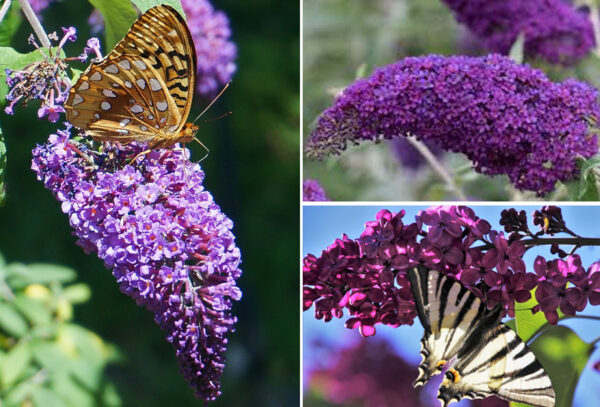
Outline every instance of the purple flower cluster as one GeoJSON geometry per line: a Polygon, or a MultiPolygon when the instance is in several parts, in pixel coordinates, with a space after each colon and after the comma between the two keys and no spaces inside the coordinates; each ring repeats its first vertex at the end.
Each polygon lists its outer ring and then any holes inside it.
{"type": "Polygon", "coordinates": [[[220,379],[224,366],[227,343],[226,335],[234,330],[236,318],[230,314],[232,302],[242,297],[236,281],[240,276],[240,253],[231,230],[233,225],[202,185],[204,174],[198,164],[191,163],[180,150],[150,151],[135,167],[123,164],[141,151],[141,146],[131,145],[120,149],[107,145],[101,154],[90,150],[85,145],[69,139],[69,131],[59,131],[57,135],[51,135],[48,143],[34,148],[32,168],[38,177],[60,202],[78,239],[77,243],[88,253],[96,252],[107,268],[111,268],[122,291],[153,312],[158,325],[167,332],[167,340],[173,344],[183,373],[200,398],[213,401],[220,393],[220,379]]]}
{"type": "Polygon", "coordinates": [[[186,14],[188,26],[193,37],[197,56],[198,68],[198,81],[197,88],[198,92],[206,97],[214,97],[221,87],[230,81],[236,70],[236,66],[234,62],[237,57],[237,49],[234,43],[230,40],[231,32],[227,16],[222,11],[216,11],[208,0],[182,0],[181,4],[186,14]]]}
{"type": "MultiPolygon", "coordinates": [[[[55,49],[42,51],[32,35],[28,41],[40,51],[41,60],[25,66],[23,70],[16,71],[5,69],[7,86],[11,88],[5,99],[10,102],[5,109],[6,114],[14,114],[14,106],[19,102],[24,106],[33,99],[38,99],[42,101],[38,113],[39,118],[46,118],[51,122],[56,122],[65,111],[62,105],[66,100],[70,87],[70,82],[65,72],[67,66],[65,61],[72,58],[63,59],[59,56],[66,41],[76,41],[76,30],[73,26],[68,28],[62,28],[64,35],[55,49]]],[[[84,61],[88,58],[85,53],[73,59],[84,61]]],[[[51,40],[58,41],[58,36],[54,33],[48,36],[51,40]]]]}
{"type": "Polygon", "coordinates": [[[481,38],[487,47],[496,52],[508,54],[518,35],[525,34],[525,54],[534,57],[541,57],[552,63],[573,64],[588,54],[595,45],[592,24],[587,12],[582,9],[575,9],[567,0],[443,0],[454,12],[458,21],[465,24],[474,34],[481,38]]]}
{"type": "Polygon", "coordinates": [[[415,369],[401,357],[396,354],[388,342],[374,338],[364,339],[353,345],[338,350],[334,359],[328,362],[326,366],[310,372],[309,386],[335,405],[360,405],[368,407],[391,406],[405,406],[424,407],[434,401],[426,402],[415,392],[411,383],[412,379],[406,372],[415,369]]]}
{"type": "Polygon", "coordinates": [[[303,181],[303,201],[326,201],[330,200],[326,197],[325,191],[318,181],[311,179],[307,179],[303,181]]]}
{"type": "Polygon", "coordinates": [[[505,174],[517,188],[535,191],[540,196],[554,189],[555,182],[569,180],[577,176],[576,157],[592,157],[598,151],[597,138],[589,129],[590,122],[595,123],[600,117],[600,108],[596,101],[597,91],[584,83],[569,79],[562,83],[552,83],[542,72],[499,55],[482,57],[432,56],[407,58],[391,65],[377,69],[369,78],[359,80],[345,89],[332,106],[321,114],[308,142],[306,151],[308,156],[319,158],[325,155],[338,153],[346,148],[347,143],[357,144],[363,140],[394,139],[410,133],[425,142],[431,142],[448,151],[464,153],[473,163],[476,170],[487,175],[505,174]]]}
{"type": "MultiPolygon", "coordinates": [[[[503,212],[502,217],[512,233],[507,240],[503,232],[494,231],[488,222],[477,217],[471,208],[462,206],[433,207],[419,213],[414,223],[404,223],[404,211],[397,213],[381,210],[374,221],[367,222],[359,239],[351,239],[344,235],[325,250],[319,257],[309,254],[303,260],[303,303],[305,311],[314,305],[316,318],[328,321],[334,317],[341,318],[346,308],[350,316],[346,322],[347,328],[358,328],[363,336],[375,335],[375,324],[381,323],[394,327],[404,324],[411,325],[416,315],[414,302],[406,273],[406,269],[419,265],[438,270],[457,279],[479,297],[486,300],[489,306],[500,304],[512,318],[515,314],[515,302],[525,302],[531,298],[531,290],[537,287],[536,296],[539,304],[534,311],[542,310],[551,324],[556,324],[557,308],[569,316],[584,309],[588,302],[593,305],[600,305],[600,263],[594,263],[585,271],[577,254],[566,255],[565,259],[545,260],[541,257],[536,260],[535,273],[527,273],[522,257],[527,249],[524,238],[528,237],[530,246],[535,244],[535,239],[547,233],[543,228],[534,235],[522,225],[518,226],[512,221],[524,216],[513,210],[503,212]]],[[[545,224],[556,223],[557,207],[546,207],[534,214],[539,219],[546,219],[545,224]]]]}

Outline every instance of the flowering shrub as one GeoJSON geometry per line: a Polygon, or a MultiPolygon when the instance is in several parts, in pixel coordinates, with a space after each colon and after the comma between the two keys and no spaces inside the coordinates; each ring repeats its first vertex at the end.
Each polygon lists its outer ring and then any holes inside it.
{"type": "Polygon", "coordinates": [[[592,24],[588,13],[583,10],[574,8],[564,0],[443,0],[452,9],[458,21],[465,24],[474,34],[481,38],[487,47],[498,53],[508,54],[518,35],[523,34],[525,38],[524,50],[526,55],[543,58],[550,62],[570,65],[588,54],[593,48],[595,44],[592,24]]]}
{"type": "Polygon", "coordinates": [[[124,165],[132,156],[142,151],[142,146],[132,146],[133,151],[108,147],[99,155],[90,150],[87,145],[70,140],[68,130],[50,136],[49,141],[35,149],[32,167],[38,177],[60,202],[78,239],[77,243],[88,253],[95,252],[113,272],[122,291],[155,314],[155,320],[167,334],[167,340],[173,344],[183,372],[198,396],[206,400],[212,400],[219,395],[219,381],[224,365],[224,352],[227,344],[226,335],[234,330],[236,319],[230,313],[232,301],[242,298],[235,281],[240,275],[240,254],[231,231],[232,223],[222,212],[202,185],[204,175],[198,164],[191,163],[182,153],[171,150],[150,152],[139,166],[124,165]]]}
{"type": "Polygon", "coordinates": [[[576,157],[592,157],[598,149],[596,136],[589,130],[589,124],[597,122],[600,116],[596,89],[572,79],[561,83],[553,83],[540,71],[514,62],[500,55],[482,57],[434,56],[406,58],[394,64],[377,69],[369,78],[359,80],[345,89],[332,106],[321,114],[306,146],[307,156],[318,158],[343,151],[348,143],[357,144],[365,140],[394,139],[410,134],[452,152],[461,152],[469,158],[478,172],[489,175],[505,174],[518,189],[535,191],[539,195],[544,195],[553,190],[556,182],[569,180],[577,176],[576,157]]]}
{"type": "Polygon", "coordinates": [[[534,212],[534,224],[541,230],[534,232],[529,229],[525,213],[511,209],[503,211],[501,222],[504,232],[494,230],[486,220],[478,218],[471,208],[463,206],[433,207],[420,212],[413,223],[405,223],[403,211],[397,213],[381,210],[374,221],[367,222],[360,238],[352,239],[344,235],[321,253],[319,257],[309,254],[303,259],[303,297],[304,311],[314,306],[315,317],[326,321],[344,316],[344,309],[349,315],[345,327],[359,330],[363,336],[375,335],[375,325],[382,323],[389,326],[412,325],[416,312],[406,273],[407,269],[421,264],[452,276],[481,298],[487,301],[489,308],[499,303],[510,317],[515,317],[515,302],[525,302],[531,298],[531,292],[536,286],[535,297],[538,303],[533,312],[542,311],[551,324],[557,324],[559,310],[567,315],[574,315],[588,305],[600,305],[600,282],[599,263],[593,263],[587,269],[582,266],[580,256],[573,252],[565,253],[558,244],[582,245],[600,245],[599,239],[587,239],[576,235],[565,225],[560,208],[550,206],[534,212]],[[543,244],[550,245],[557,258],[547,260],[540,256],[535,261],[534,272],[527,272],[522,256],[529,247],[543,244]],[[543,236],[566,232],[571,239],[554,239],[543,236]]]}
{"type": "MultiPolygon", "coordinates": [[[[199,398],[209,401],[220,395],[220,378],[225,365],[224,353],[227,347],[227,335],[233,331],[237,318],[231,314],[232,303],[242,297],[236,281],[240,276],[240,253],[231,230],[234,224],[221,210],[203,186],[204,174],[199,165],[188,160],[188,151],[177,148],[150,152],[131,165],[130,160],[146,149],[144,145],[97,144],[85,137],[70,138],[71,125],[67,124],[67,128],[51,135],[46,143],[34,149],[32,168],[37,176],[59,201],[78,239],[77,243],[88,253],[96,252],[107,268],[111,269],[122,291],[154,313],[156,323],[167,332],[167,339],[175,348],[181,370],[199,398]]],[[[65,30],[58,47],[40,61],[28,65],[22,70],[7,70],[7,82],[9,86],[7,113],[12,114],[15,105],[37,99],[43,101],[37,116],[56,122],[65,111],[63,106],[72,84],[66,73],[67,61],[73,59],[85,60],[86,54],[75,58],[65,58],[60,55],[65,42],[76,40],[76,29],[71,27],[65,30]]],[[[89,39],[85,51],[101,58],[98,39],[89,39]]],[[[201,41],[214,43],[216,37],[223,33],[223,26],[211,34],[207,30],[201,41]]],[[[216,18],[217,26],[227,20],[219,13],[216,18]]],[[[50,39],[58,41],[57,35],[49,35],[50,39]]],[[[37,48],[35,41],[29,40],[37,48]]]]}

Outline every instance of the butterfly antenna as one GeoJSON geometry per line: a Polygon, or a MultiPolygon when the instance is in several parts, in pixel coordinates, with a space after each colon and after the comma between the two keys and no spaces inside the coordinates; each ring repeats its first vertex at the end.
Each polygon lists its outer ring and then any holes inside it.
{"type": "Polygon", "coordinates": [[[230,86],[231,82],[230,80],[223,88],[219,93],[209,104],[196,118],[192,123],[194,123],[214,104],[227,89],[230,86]]]}
{"type": "Polygon", "coordinates": [[[204,149],[206,152],[206,154],[198,161],[200,162],[207,158],[209,154],[209,150],[198,138],[194,137],[194,140],[200,144],[204,149]]]}

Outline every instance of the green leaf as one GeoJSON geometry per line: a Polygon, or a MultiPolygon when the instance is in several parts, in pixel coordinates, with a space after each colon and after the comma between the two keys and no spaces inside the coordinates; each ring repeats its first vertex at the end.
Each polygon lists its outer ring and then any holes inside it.
{"type": "Polygon", "coordinates": [[[11,286],[14,288],[22,288],[30,284],[49,284],[55,282],[59,282],[64,283],[72,281],[76,278],[76,272],[69,268],[62,266],[51,264],[34,264],[26,265],[18,263],[12,263],[7,266],[8,279],[10,279],[11,286]]]}
{"type": "Polygon", "coordinates": [[[39,50],[36,50],[26,54],[19,53],[10,47],[0,47],[0,105],[4,105],[6,102],[5,98],[8,92],[8,87],[6,83],[6,76],[5,69],[17,70],[21,70],[26,66],[31,63],[41,60],[43,56],[39,50]]]}
{"type": "MultiPolygon", "coordinates": [[[[538,304],[538,303],[535,297],[536,288],[531,291],[531,297],[527,302],[515,304],[515,330],[520,338],[525,342],[529,341],[544,325],[549,324],[545,316],[542,312],[532,313],[531,309],[538,304]]],[[[562,315],[559,310],[559,317],[562,315]]]]}
{"type": "Polygon", "coordinates": [[[12,387],[17,380],[22,377],[23,374],[29,365],[32,356],[29,342],[21,342],[14,346],[4,357],[2,365],[0,365],[0,380],[4,389],[12,387]]]}
{"type": "Polygon", "coordinates": [[[513,44],[511,48],[509,53],[509,57],[517,63],[519,64],[523,63],[524,57],[524,51],[525,35],[524,33],[520,33],[513,44]]]}
{"type": "Polygon", "coordinates": [[[71,359],[72,359],[59,343],[55,342],[49,342],[40,340],[31,343],[31,349],[36,362],[51,375],[66,373],[71,369],[71,359]]]}
{"type": "Polygon", "coordinates": [[[185,18],[185,13],[183,9],[179,0],[131,0],[138,8],[142,13],[153,7],[160,5],[168,5],[174,8],[185,18]]]}
{"type": "Polygon", "coordinates": [[[52,390],[41,386],[36,386],[31,393],[33,404],[36,407],[68,407],[68,405],[61,399],[59,395],[52,390]]]}
{"type": "Polygon", "coordinates": [[[78,377],[68,374],[63,374],[59,375],[54,375],[50,386],[52,390],[56,392],[69,406],[88,407],[94,407],[99,405],[95,399],[97,393],[97,389],[86,389],[78,379],[78,377]]]}
{"type": "Polygon", "coordinates": [[[0,206],[3,206],[6,198],[4,179],[6,166],[7,162],[6,145],[5,145],[1,127],[0,128],[0,206]]]}
{"type": "Polygon", "coordinates": [[[0,24],[0,46],[5,46],[9,45],[13,36],[19,27],[21,22],[22,18],[20,11],[20,7],[17,0],[13,0],[11,4],[10,8],[4,18],[0,24]]]}
{"type": "MultiPolygon", "coordinates": [[[[537,338],[530,347],[533,351],[552,381],[556,395],[556,400],[555,407],[570,407],[572,404],[574,392],[580,376],[594,348],[593,346],[583,341],[569,328],[562,326],[552,326],[537,338]]],[[[526,406],[526,405],[518,403],[511,403],[512,406],[526,406]]]]}
{"type": "Polygon", "coordinates": [[[106,50],[112,49],[125,35],[137,17],[137,14],[132,5],[129,1],[117,0],[89,0],[92,5],[100,11],[104,19],[105,27],[105,32],[106,50]]]}
{"type": "Polygon", "coordinates": [[[10,335],[16,338],[21,338],[27,333],[29,328],[27,323],[24,317],[13,307],[4,303],[0,303],[0,328],[5,331],[10,335]]]}
{"type": "Polygon", "coordinates": [[[91,295],[91,291],[88,285],[80,283],[78,284],[72,285],[64,289],[61,293],[61,297],[65,298],[70,302],[74,304],[82,303],[86,302],[90,299],[91,295]]]}
{"type": "Polygon", "coordinates": [[[22,294],[18,294],[15,298],[13,303],[18,310],[30,321],[32,325],[46,325],[52,323],[52,316],[49,309],[40,301],[35,299],[30,298],[22,294]]]}
{"type": "Polygon", "coordinates": [[[600,195],[598,189],[597,173],[600,169],[600,155],[598,155],[586,160],[582,159],[578,159],[578,165],[580,168],[580,173],[579,188],[577,194],[578,200],[589,200],[596,201],[600,199],[600,195]]]}

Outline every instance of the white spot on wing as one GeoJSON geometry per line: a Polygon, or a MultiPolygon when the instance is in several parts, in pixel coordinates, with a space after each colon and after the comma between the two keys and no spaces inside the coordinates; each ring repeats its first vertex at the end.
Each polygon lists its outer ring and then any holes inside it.
{"type": "Polygon", "coordinates": [[[170,132],[175,132],[173,131],[177,130],[178,126],[176,125],[174,125],[172,126],[167,129],[170,132]]]}
{"type": "Polygon", "coordinates": [[[75,94],[72,101],[71,105],[74,106],[84,101],[84,99],[81,95],[77,94],[75,94]]]}
{"type": "Polygon", "coordinates": [[[153,120],[154,118],[155,117],[151,114],[150,114],[147,116],[148,120],[153,120]]]}
{"type": "Polygon", "coordinates": [[[147,68],[147,66],[144,61],[140,60],[136,60],[132,62],[141,70],[146,70],[147,68]]]}
{"type": "Polygon", "coordinates": [[[113,74],[117,74],[119,71],[118,67],[114,64],[112,64],[105,68],[104,67],[104,72],[106,73],[113,74]]]}
{"type": "Polygon", "coordinates": [[[148,129],[148,127],[144,125],[140,125],[140,130],[145,131],[149,130],[148,129]]]}
{"type": "Polygon", "coordinates": [[[89,82],[85,81],[82,81],[82,82],[78,88],[76,89],[79,91],[83,91],[88,90],[90,86],[89,87],[89,82]]]}
{"type": "Polygon", "coordinates": [[[141,78],[136,80],[136,84],[140,87],[140,89],[144,90],[146,86],[146,83],[143,78],[142,80],[141,78]]]}
{"type": "Polygon", "coordinates": [[[125,82],[124,80],[124,85],[128,88],[132,88],[133,85],[132,84],[130,81],[126,80],[125,82]]]}
{"type": "Polygon", "coordinates": [[[157,91],[162,89],[160,82],[155,78],[150,78],[150,86],[152,90],[156,92],[157,91]]]}
{"type": "Polygon", "coordinates": [[[176,37],[177,35],[177,33],[175,29],[171,30],[169,33],[168,31],[168,35],[172,37],[176,37]]]}
{"type": "Polygon", "coordinates": [[[139,113],[143,112],[143,108],[138,104],[134,104],[130,109],[131,112],[135,113],[139,113]]]}
{"type": "Polygon", "coordinates": [[[92,81],[100,81],[102,78],[102,76],[100,72],[97,71],[95,72],[88,78],[92,81]]]}
{"type": "Polygon", "coordinates": [[[119,122],[122,127],[126,126],[131,120],[127,118],[124,119],[119,122]]]}
{"type": "Polygon", "coordinates": [[[122,60],[118,62],[119,67],[123,68],[121,69],[129,70],[131,69],[131,65],[129,61],[127,60],[122,60]]]}
{"type": "Polygon", "coordinates": [[[100,115],[98,113],[94,113],[94,117],[97,119],[100,119],[100,115]]]}
{"type": "Polygon", "coordinates": [[[156,106],[159,111],[166,111],[168,106],[167,102],[163,101],[161,101],[156,103],[156,106]]]}
{"type": "Polygon", "coordinates": [[[117,133],[121,134],[122,135],[128,135],[129,133],[129,131],[124,129],[120,129],[116,131],[118,132],[117,133]]]}
{"type": "Polygon", "coordinates": [[[102,92],[103,95],[107,97],[114,98],[118,97],[117,96],[115,92],[109,89],[103,89],[102,92]]]}
{"type": "Polygon", "coordinates": [[[103,101],[100,105],[101,109],[106,111],[107,110],[111,109],[111,104],[109,102],[103,101]]]}

